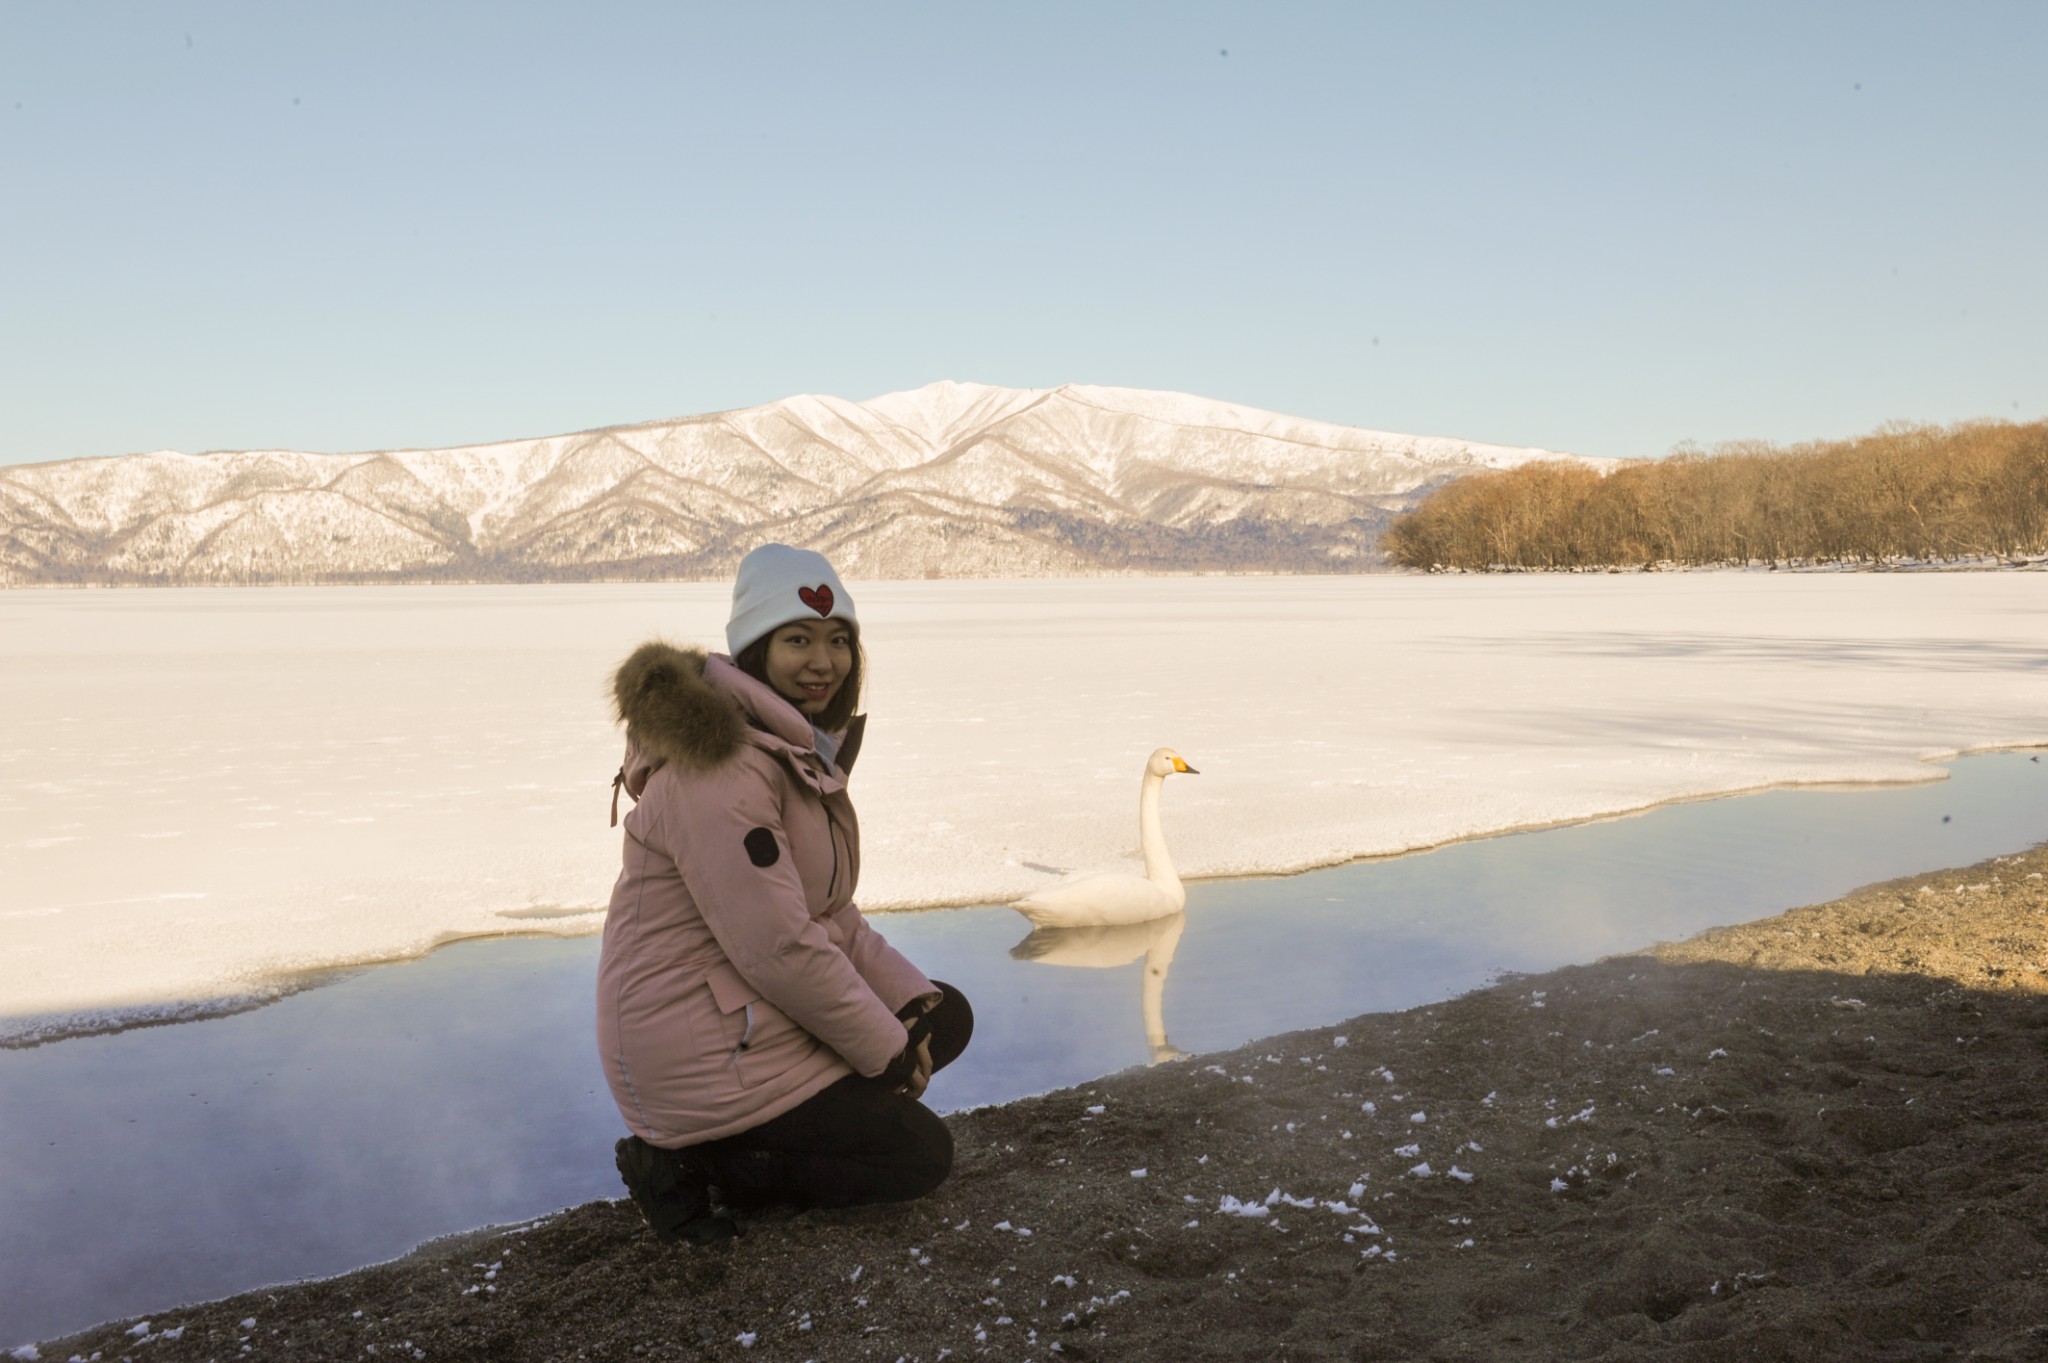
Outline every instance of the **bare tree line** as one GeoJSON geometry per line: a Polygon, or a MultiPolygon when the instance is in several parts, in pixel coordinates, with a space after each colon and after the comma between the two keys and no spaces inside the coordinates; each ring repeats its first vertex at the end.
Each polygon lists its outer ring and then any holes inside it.
{"type": "Polygon", "coordinates": [[[2048,422],[1976,421],[1947,427],[1895,424],[1853,439],[1783,447],[1743,441],[1705,450],[1684,446],[1664,460],[1640,462],[1603,476],[1582,466],[1549,460],[1452,481],[1390,527],[1379,543],[1392,561],[1405,567],[1486,570],[1640,567],[1654,565],[1880,565],[1897,562],[2026,557],[2048,552],[2048,422]]]}

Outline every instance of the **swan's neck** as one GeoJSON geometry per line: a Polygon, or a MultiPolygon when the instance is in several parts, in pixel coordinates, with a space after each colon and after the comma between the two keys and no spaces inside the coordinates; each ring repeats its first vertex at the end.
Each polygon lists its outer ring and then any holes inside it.
{"type": "Polygon", "coordinates": [[[1177,906],[1185,906],[1185,892],[1170,859],[1160,826],[1159,801],[1165,778],[1148,772],[1141,786],[1140,809],[1140,836],[1147,878],[1174,898],[1177,906]]]}

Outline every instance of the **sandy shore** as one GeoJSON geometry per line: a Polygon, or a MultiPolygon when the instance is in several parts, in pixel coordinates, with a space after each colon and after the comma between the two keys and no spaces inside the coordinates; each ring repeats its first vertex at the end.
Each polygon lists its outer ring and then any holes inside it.
{"type": "Polygon", "coordinates": [[[674,1250],[652,1241],[627,1203],[591,1203],[528,1226],[453,1237],[381,1267],[105,1326],[41,1346],[42,1359],[885,1359],[1875,1359],[2048,1357],[2048,976],[2048,847],[1970,867],[1875,885],[1832,903],[1599,963],[1509,981],[1437,1006],[1377,1015],[955,1117],[957,1174],[937,1196],[909,1206],[761,1219],[730,1247],[674,1250]]]}

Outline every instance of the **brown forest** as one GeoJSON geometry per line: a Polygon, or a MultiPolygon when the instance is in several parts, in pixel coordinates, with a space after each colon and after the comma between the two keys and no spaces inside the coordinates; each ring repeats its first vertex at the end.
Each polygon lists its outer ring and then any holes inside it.
{"type": "Polygon", "coordinates": [[[2048,552],[2048,424],[1981,421],[1945,427],[1893,425],[1856,439],[1783,447],[1748,441],[1705,450],[1683,447],[1664,460],[1630,464],[1606,475],[1563,462],[1543,462],[1451,482],[1390,527],[1379,543],[1394,564],[1422,569],[1543,570],[1688,565],[1858,565],[2024,557],[2048,552]]]}

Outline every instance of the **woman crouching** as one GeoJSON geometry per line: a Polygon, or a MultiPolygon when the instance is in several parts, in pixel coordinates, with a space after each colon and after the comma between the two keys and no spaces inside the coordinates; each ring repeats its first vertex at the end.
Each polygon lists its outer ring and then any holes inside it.
{"type": "Polygon", "coordinates": [[[619,668],[613,690],[628,742],[618,784],[636,801],[625,820],[624,865],[610,901],[597,977],[598,1043],[610,1088],[631,1135],[616,1144],[616,1165],[634,1202],[660,1237],[702,1243],[736,1234],[732,1218],[713,1209],[714,1184],[726,1211],[747,1211],[772,1203],[834,1207],[917,1198],[935,1189],[951,1170],[952,1140],[942,1121],[918,1101],[932,1073],[961,1054],[972,1030],[971,1009],[959,991],[930,980],[866,924],[853,902],[859,859],[858,827],[846,787],[866,716],[856,716],[862,659],[853,600],[823,555],[771,543],[749,553],[740,565],[727,632],[730,657],[647,643],[619,668]]]}

